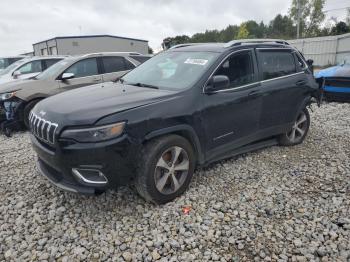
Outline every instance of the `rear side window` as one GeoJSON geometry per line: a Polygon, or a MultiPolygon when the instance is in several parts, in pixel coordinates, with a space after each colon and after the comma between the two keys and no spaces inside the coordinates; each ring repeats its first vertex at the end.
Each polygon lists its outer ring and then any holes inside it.
{"type": "Polygon", "coordinates": [[[291,74],[296,73],[296,69],[295,62],[292,52],[280,51],[259,51],[259,60],[262,71],[263,76],[263,80],[266,80],[283,76],[291,74]]]}
{"type": "Polygon", "coordinates": [[[130,69],[127,67],[126,60],[122,57],[103,57],[102,60],[105,73],[111,73],[115,72],[124,71],[130,69]]]}
{"type": "Polygon", "coordinates": [[[89,58],[80,61],[74,64],[65,71],[65,73],[73,73],[75,77],[76,78],[81,77],[85,77],[95,75],[99,75],[98,70],[96,58],[89,58]]]}
{"type": "Polygon", "coordinates": [[[45,67],[48,68],[54,64],[61,60],[62,59],[46,59],[48,60],[44,60],[45,64],[45,67]]]}

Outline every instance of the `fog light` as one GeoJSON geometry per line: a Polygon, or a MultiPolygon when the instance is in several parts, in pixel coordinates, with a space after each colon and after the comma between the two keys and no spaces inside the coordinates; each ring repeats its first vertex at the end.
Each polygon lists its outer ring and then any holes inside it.
{"type": "Polygon", "coordinates": [[[100,170],[90,169],[82,169],[74,168],[73,167],[72,172],[77,178],[81,180],[85,183],[92,184],[97,184],[101,185],[106,184],[108,183],[108,179],[105,176],[100,170]]]}

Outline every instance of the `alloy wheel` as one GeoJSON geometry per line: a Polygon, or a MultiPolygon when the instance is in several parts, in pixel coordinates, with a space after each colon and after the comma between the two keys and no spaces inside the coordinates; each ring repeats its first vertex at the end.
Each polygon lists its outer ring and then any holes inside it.
{"type": "Polygon", "coordinates": [[[162,153],[156,165],[154,177],[157,190],[161,193],[167,195],[172,194],[179,190],[186,180],[189,171],[190,165],[188,154],[184,149],[178,146],[173,146],[162,153]]]}
{"type": "Polygon", "coordinates": [[[291,131],[287,134],[288,139],[293,143],[299,140],[304,136],[306,132],[308,127],[307,122],[307,117],[305,113],[305,112],[302,111],[299,115],[293,126],[291,131]]]}

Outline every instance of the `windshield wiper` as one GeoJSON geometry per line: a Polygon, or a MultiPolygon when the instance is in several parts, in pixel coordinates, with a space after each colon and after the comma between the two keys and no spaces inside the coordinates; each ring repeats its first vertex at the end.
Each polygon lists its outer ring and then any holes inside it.
{"type": "Polygon", "coordinates": [[[153,85],[141,83],[126,83],[129,85],[141,87],[143,87],[155,89],[159,89],[159,87],[153,85]]]}

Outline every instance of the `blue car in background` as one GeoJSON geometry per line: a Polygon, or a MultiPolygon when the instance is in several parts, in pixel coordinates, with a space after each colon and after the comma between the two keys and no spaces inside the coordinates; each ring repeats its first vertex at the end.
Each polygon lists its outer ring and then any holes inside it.
{"type": "Polygon", "coordinates": [[[342,64],[321,70],[315,74],[315,79],[320,79],[324,78],[325,83],[324,84],[324,95],[327,101],[344,102],[350,102],[350,57],[348,57],[342,64]]]}

